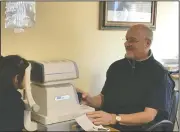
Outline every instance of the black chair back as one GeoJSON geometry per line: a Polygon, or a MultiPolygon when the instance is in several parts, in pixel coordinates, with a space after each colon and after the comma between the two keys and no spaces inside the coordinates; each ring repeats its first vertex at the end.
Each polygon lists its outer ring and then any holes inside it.
{"type": "Polygon", "coordinates": [[[179,97],[179,90],[175,90],[173,91],[172,102],[172,108],[170,112],[169,122],[170,120],[173,124],[173,128],[174,127],[176,119],[177,111],[178,111],[179,97]]]}
{"type": "Polygon", "coordinates": [[[151,131],[149,132],[158,131],[165,131],[170,132],[168,131],[173,131],[175,125],[176,117],[178,109],[179,99],[179,90],[173,90],[172,96],[171,100],[172,98],[172,102],[170,111],[170,115],[168,120],[163,120],[154,124],[150,125],[151,126],[147,128],[146,131],[151,131]]]}

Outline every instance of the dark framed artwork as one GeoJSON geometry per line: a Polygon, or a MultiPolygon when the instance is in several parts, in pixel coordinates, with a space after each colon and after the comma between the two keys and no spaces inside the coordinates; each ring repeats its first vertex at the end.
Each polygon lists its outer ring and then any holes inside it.
{"type": "Polygon", "coordinates": [[[135,24],[144,24],[148,26],[153,29],[157,28],[156,27],[156,19],[157,7],[157,3],[156,1],[142,2],[134,1],[136,2],[114,1],[102,1],[98,3],[100,3],[99,11],[99,29],[102,30],[117,30],[129,28],[131,26],[135,24]]]}

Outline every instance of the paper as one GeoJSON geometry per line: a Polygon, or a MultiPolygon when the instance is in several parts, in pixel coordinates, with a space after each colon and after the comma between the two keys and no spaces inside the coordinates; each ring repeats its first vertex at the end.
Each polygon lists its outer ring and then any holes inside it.
{"type": "Polygon", "coordinates": [[[110,129],[104,128],[102,125],[98,126],[94,125],[89,119],[86,115],[85,113],[84,115],[80,116],[75,119],[77,123],[81,126],[83,130],[88,131],[103,131],[101,130],[106,131],[110,131],[110,129]]]}
{"type": "Polygon", "coordinates": [[[90,121],[86,115],[85,113],[84,115],[80,116],[75,119],[78,124],[86,131],[93,131],[94,124],[90,121]]]}

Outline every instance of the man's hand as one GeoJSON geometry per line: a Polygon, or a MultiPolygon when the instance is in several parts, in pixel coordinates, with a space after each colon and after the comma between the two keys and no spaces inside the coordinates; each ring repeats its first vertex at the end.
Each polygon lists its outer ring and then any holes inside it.
{"type": "Polygon", "coordinates": [[[82,94],[82,98],[81,103],[85,105],[89,105],[92,99],[91,100],[92,96],[91,98],[90,95],[82,90],[78,88],[76,88],[77,92],[80,92],[82,94]]]}
{"type": "Polygon", "coordinates": [[[91,102],[92,98],[88,93],[82,93],[82,99],[81,103],[85,105],[91,105],[91,104],[92,100],[91,102]]]}
{"type": "Polygon", "coordinates": [[[78,88],[76,88],[78,92],[82,93],[82,98],[81,103],[92,107],[95,108],[99,108],[101,106],[102,102],[102,96],[104,95],[100,94],[96,96],[91,97],[93,96],[91,96],[87,93],[83,91],[78,88]]]}
{"type": "Polygon", "coordinates": [[[96,112],[91,112],[87,113],[87,117],[96,125],[106,125],[115,124],[116,123],[114,118],[116,117],[111,114],[107,113],[103,111],[94,111],[96,112]]]}

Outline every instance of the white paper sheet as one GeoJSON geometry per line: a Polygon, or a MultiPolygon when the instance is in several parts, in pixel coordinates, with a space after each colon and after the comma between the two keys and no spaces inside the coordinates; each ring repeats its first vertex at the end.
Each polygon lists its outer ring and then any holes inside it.
{"type": "Polygon", "coordinates": [[[76,118],[76,122],[86,131],[93,131],[94,124],[90,121],[86,115],[86,114],[83,115],[76,118]]]}
{"type": "Polygon", "coordinates": [[[103,127],[102,125],[98,126],[94,125],[89,119],[86,115],[85,113],[84,115],[80,116],[75,119],[77,123],[81,126],[83,130],[88,131],[98,131],[99,128],[99,130],[110,131],[109,129],[103,127]]]}

